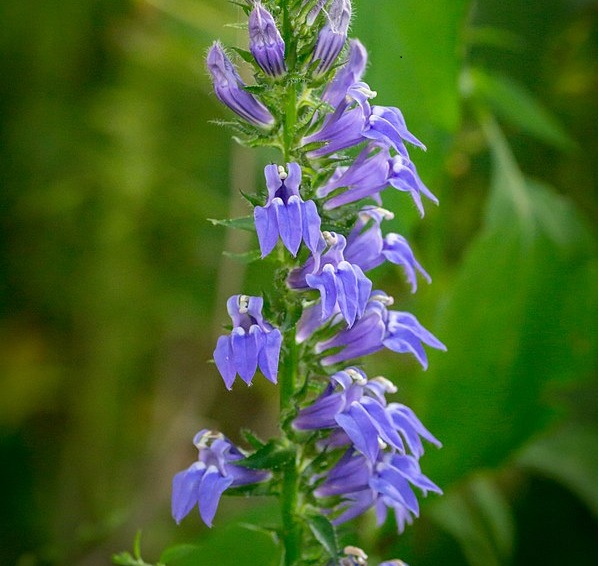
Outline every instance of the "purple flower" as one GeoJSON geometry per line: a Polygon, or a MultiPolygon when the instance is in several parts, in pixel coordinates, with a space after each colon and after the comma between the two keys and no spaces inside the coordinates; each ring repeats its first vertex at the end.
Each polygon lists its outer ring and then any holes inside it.
{"type": "Polygon", "coordinates": [[[393,213],[381,208],[370,207],[364,209],[359,213],[358,218],[347,239],[347,245],[343,253],[347,261],[357,264],[366,272],[380,265],[386,261],[402,266],[405,271],[413,293],[417,290],[416,271],[420,272],[425,279],[430,283],[432,279],[417,261],[406,239],[401,235],[394,233],[390,233],[383,237],[380,226],[383,219],[393,219],[393,213]]]}
{"type": "Polygon", "coordinates": [[[299,189],[301,178],[301,169],[297,163],[287,163],[287,171],[281,166],[269,165],[264,168],[268,193],[267,204],[263,207],[257,206],[254,210],[254,219],[260,247],[263,257],[269,254],[275,246],[280,237],[287,249],[295,256],[298,251],[302,239],[313,254],[321,253],[325,245],[320,230],[321,219],[318,214],[315,203],[311,200],[305,202],[300,198],[299,189]]]}
{"type": "Polygon", "coordinates": [[[394,393],[398,390],[389,380],[379,377],[368,380],[362,371],[356,368],[348,368],[331,376],[329,384],[323,393],[311,404],[300,410],[292,425],[298,430],[308,430],[331,429],[331,435],[321,443],[321,447],[335,448],[351,444],[359,452],[373,462],[377,460],[381,451],[389,447],[399,453],[406,454],[406,444],[414,456],[418,458],[424,453],[421,437],[440,447],[440,443],[424,426],[410,409],[404,405],[394,403],[387,405],[385,394],[394,393]]]}
{"type": "Polygon", "coordinates": [[[262,311],[263,301],[262,297],[254,297],[243,295],[233,295],[227,302],[227,310],[233,322],[233,329],[230,335],[219,337],[213,356],[218,369],[225,383],[227,389],[231,389],[237,373],[249,386],[258,367],[263,374],[270,382],[277,383],[278,364],[282,338],[280,331],[263,320],[262,311]]]}
{"type": "MultiPolygon", "coordinates": [[[[308,26],[312,26],[321,11],[328,0],[316,0],[313,7],[311,8],[306,17],[306,23],[308,26]]],[[[304,0],[303,4],[305,6],[310,3],[309,0],[304,0]]]]}
{"type": "Polygon", "coordinates": [[[446,346],[422,326],[412,314],[405,312],[387,310],[387,305],[392,304],[393,300],[381,291],[374,291],[371,296],[362,317],[350,328],[342,330],[332,338],[316,345],[316,351],[321,353],[331,348],[343,347],[343,349],[326,357],[322,361],[323,365],[329,365],[354,359],[373,353],[381,349],[386,348],[399,353],[412,353],[426,370],[428,364],[426,353],[423,347],[423,343],[440,350],[446,350],[446,346]]]}
{"type": "Polygon", "coordinates": [[[407,157],[404,140],[425,150],[424,145],[408,131],[404,118],[400,110],[394,107],[371,106],[368,100],[375,97],[376,93],[364,82],[356,82],[347,89],[344,97],[335,108],[334,112],[327,116],[319,130],[303,138],[303,144],[316,143],[322,143],[321,147],[307,152],[306,156],[310,159],[324,156],[359,144],[364,141],[371,140],[390,148],[407,157]]]}
{"type": "Polygon", "coordinates": [[[322,75],[328,71],[332,67],[345,44],[352,11],[350,0],[332,0],[327,16],[327,22],[324,27],[320,30],[312,58],[312,62],[317,62],[314,72],[316,76],[322,75]]]}
{"type": "Polygon", "coordinates": [[[215,93],[218,99],[236,113],[253,125],[263,128],[270,128],[274,123],[274,118],[267,108],[254,96],[244,89],[245,85],[219,42],[215,42],[209,50],[207,58],[207,66],[212,78],[215,93]]]}
{"type": "Polygon", "coordinates": [[[325,480],[314,491],[315,496],[321,498],[341,496],[341,502],[332,509],[337,515],[333,521],[334,524],[341,524],[360,515],[372,507],[376,510],[377,524],[383,524],[389,508],[395,512],[399,532],[403,531],[406,523],[411,524],[413,517],[419,515],[419,505],[411,486],[419,488],[425,496],[430,491],[442,494],[440,489],[421,472],[417,459],[411,456],[389,452],[381,454],[377,461],[373,462],[350,448],[328,474],[325,480]]]}
{"type": "Polygon", "coordinates": [[[317,195],[322,198],[334,193],[336,193],[323,204],[324,209],[328,210],[367,198],[372,198],[380,204],[380,192],[388,186],[410,193],[422,217],[424,213],[421,194],[438,205],[438,199],[432,194],[419,177],[415,167],[404,148],[401,153],[391,157],[388,147],[380,141],[366,145],[349,167],[338,167],[326,183],[317,190],[317,195]]]}
{"type": "Polygon", "coordinates": [[[366,83],[358,82],[351,85],[333,112],[326,117],[320,129],[302,139],[303,144],[319,143],[323,146],[307,152],[306,156],[310,159],[324,156],[359,144],[367,139],[362,134],[367,125],[367,120],[371,113],[371,108],[367,100],[376,96],[376,92],[372,91],[366,83]]]}
{"type": "Polygon", "coordinates": [[[193,508],[197,503],[202,520],[210,528],[222,494],[228,487],[236,487],[260,482],[268,479],[269,473],[248,469],[234,464],[235,461],[244,459],[245,455],[222,434],[204,429],[195,436],[194,443],[199,451],[198,460],[187,469],[176,474],[173,479],[172,488],[172,516],[178,524],[193,508]]]}
{"type": "Polygon", "coordinates": [[[317,190],[317,196],[323,198],[342,188],[347,189],[342,192],[338,192],[331,198],[324,203],[324,208],[328,210],[366,198],[370,197],[380,201],[378,195],[388,184],[390,155],[387,147],[381,147],[370,143],[360,153],[350,166],[337,168],[329,180],[317,190]]]}
{"type": "Polygon", "coordinates": [[[333,78],[328,84],[323,92],[322,99],[335,108],[343,101],[349,88],[354,84],[361,81],[367,64],[367,51],[361,42],[356,39],[349,40],[349,56],[348,60],[337,72],[333,78]]]}
{"type": "Polygon", "coordinates": [[[285,44],[277,28],[272,15],[264,8],[260,2],[256,2],[254,8],[250,14],[248,28],[249,26],[250,51],[258,64],[267,75],[274,77],[280,76],[286,72],[285,59],[285,44]]]}
{"type": "Polygon", "coordinates": [[[309,258],[304,267],[292,271],[288,278],[288,285],[294,289],[317,289],[321,295],[321,320],[324,321],[339,311],[350,327],[362,316],[368,300],[372,286],[371,282],[364,274],[360,267],[345,260],[343,254],[346,243],[344,236],[324,231],[323,235],[330,248],[321,257],[317,256],[309,258]]]}

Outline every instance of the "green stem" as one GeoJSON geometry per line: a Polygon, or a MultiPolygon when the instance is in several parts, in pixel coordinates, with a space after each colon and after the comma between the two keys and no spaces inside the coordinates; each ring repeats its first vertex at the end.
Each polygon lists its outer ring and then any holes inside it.
{"type": "MultiPolygon", "coordinates": [[[[301,557],[301,540],[302,536],[301,527],[297,518],[299,480],[296,455],[286,466],[283,472],[282,490],[281,494],[282,532],[282,538],[285,550],[285,566],[296,565],[301,557]]],[[[284,356],[281,366],[280,381],[280,413],[282,433],[288,441],[287,423],[293,414],[294,406],[294,397],[297,385],[298,354],[295,339],[295,327],[291,326],[285,333],[284,356]]]]}

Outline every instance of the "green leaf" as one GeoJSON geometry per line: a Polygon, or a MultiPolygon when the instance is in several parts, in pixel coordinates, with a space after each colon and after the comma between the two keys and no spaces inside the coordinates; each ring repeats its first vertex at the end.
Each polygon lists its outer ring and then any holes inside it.
{"type": "Polygon", "coordinates": [[[253,232],[255,231],[255,227],[254,220],[253,216],[247,216],[231,219],[218,219],[208,218],[207,220],[214,225],[219,225],[232,228],[253,232]]]}
{"type": "Polygon", "coordinates": [[[516,461],[516,465],[557,481],[569,489],[580,498],[591,511],[597,514],[597,502],[598,498],[597,481],[597,429],[583,426],[577,423],[568,423],[548,433],[526,446],[516,461]]]}
{"type": "Polygon", "coordinates": [[[514,544],[514,523],[512,514],[504,497],[490,478],[477,477],[460,490],[454,490],[446,494],[431,507],[430,512],[431,518],[458,541],[470,566],[499,566],[510,563],[514,544]]]}
{"type": "Polygon", "coordinates": [[[233,252],[223,251],[223,255],[234,260],[239,262],[243,264],[247,264],[252,263],[261,259],[261,254],[260,250],[249,250],[251,251],[237,253],[233,252]]]}
{"type": "Polygon", "coordinates": [[[240,431],[243,436],[247,442],[251,445],[254,450],[264,447],[266,443],[261,440],[250,430],[245,428],[240,431]]]}
{"type": "Polygon", "coordinates": [[[339,553],[337,537],[335,529],[333,525],[324,515],[315,513],[310,513],[305,515],[305,520],[315,537],[324,548],[329,555],[334,559],[335,563],[339,553]]]}
{"type": "Polygon", "coordinates": [[[295,454],[293,450],[289,448],[281,446],[279,442],[273,439],[261,448],[243,460],[236,461],[235,464],[252,469],[273,470],[278,470],[293,459],[295,454]]]}
{"type": "Polygon", "coordinates": [[[274,538],[272,530],[259,528],[249,529],[247,523],[270,524],[277,515],[278,508],[274,505],[254,506],[238,516],[231,518],[229,522],[222,524],[203,534],[201,543],[176,545],[165,550],[160,560],[168,566],[202,566],[206,565],[231,566],[237,566],[249,564],[259,564],[263,566],[278,566],[281,552],[274,538]]]}
{"type": "Polygon", "coordinates": [[[431,352],[429,374],[415,386],[421,391],[414,406],[421,419],[444,444],[442,451],[428,451],[422,465],[425,472],[445,489],[455,481],[477,468],[499,466],[557,416],[555,409],[546,402],[545,393],[550,383],[571,381],[596,373],[596,341],[588,330],[595,325],[590,314],[595,308],[596,284],[590,276],[583,276],[594,259],[589,237],[583,222],[572,204],[550,188],[524,179],[500,131],[489,134],[494,156],[493,186],[483,229],[465,255],[438,324],[433,325],[436,334],[449,347],[446,354],[431,352]]]}
{"type": "Polygon", "coordinates": [[[486,103],[497,115],[513,125],[520,128],[540,140],[560,149],[573,149],[576,145],[553,115],[529,92],[524,87],[507,77],[500,76],[479,68],[474,68],[467,71],[463,79],[466,89],[471,90],[471,94],[486,103]]]}

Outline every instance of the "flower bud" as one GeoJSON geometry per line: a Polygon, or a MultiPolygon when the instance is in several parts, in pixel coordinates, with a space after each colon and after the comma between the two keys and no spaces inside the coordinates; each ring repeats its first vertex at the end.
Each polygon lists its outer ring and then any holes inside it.
{"type": "Polygon", "coordinates": [[[312,61],[318,61],[315,71],[316,76],[324,74],[332,67],[345,44],[352,11],[350,0],[333,0],[328,11],[328,20],[326,25],[320,30],[313,55],[312,61]]]}
{"type": "Polygon", "coordinates": [[[236,113],[249,122],[259,127],[268,128],[274,124],[274,118],[267,108],[254,96],[243,89],[245,85],[219,42],[215,42],[207,54],[207,66],[212,78],[215,93],[218,99],[236,113]]]}
{"type": "Polygon", "coordinates": [[[285,44],[277,28],[272,15],[258,2],[257,2],[249,17],[249,23],[250,51],[258,64],[267,75],[274,77],[280,76],[287,71],[284,58],[285,50],[285,44]]]}

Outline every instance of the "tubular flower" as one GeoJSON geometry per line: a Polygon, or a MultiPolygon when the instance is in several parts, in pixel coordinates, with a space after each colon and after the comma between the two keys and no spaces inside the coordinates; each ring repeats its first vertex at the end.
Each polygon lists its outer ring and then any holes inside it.
{"type": "Polygon", "coordinates": [[[404,148],[400,154],[391,156],[388,147],[379,141],[366,146],[351,165],[347,167],[338,167],[328,181],[317,190],[317,196],[326,197],[334,192],[333,196],[324,203],[324,209],[329,210],[367,198],[371,198],[380,204],[380,192],[389,186],[401,191],[408,192],[417,206],[421,216],[425,216],[421,197],[423,195],[436,204],[438,200],[423,183],[404,148]]]}
{"type": "Polygon", "coordinates": [[[327,356],[321,361],[325,366],[354,359],[373,353],[381,349],[386,348],[399,353],[412,353],[426,370],[428,363],[426,353],[423,347],[423,343],[440,350],[446,350],[444,344],[422,326],[411,313],[396,311],[389,311],[386,306],[392,304],[392,298],[380,291],[374,291],[371,296],[362,317],[353,327],[342,330],[330,339],[316,345],[317,352],[321,353],[331,348],[343,347],[340,351],[327,356]]]}
{"type": "Polygon", "coordinates": [[[268,165],[264,169],[268,193],[268,199],[264,207],[257,206],[254,210],[255,225],[263,258],[272,251],[280,237],[287,249],[295,256],[299,249],[302,239],[313,254],[321,253],[325,245],[320,230],[321,221],[315,204],[312,200],[304,201],[300,198],[299,189],[301,181],[301,169],[297,163],[287,163],[287,172],[282,166],[268,165]]]}
{"type": "Polygon", "coordinates": [[[322,99],[335,108],[342,102],[345,97],[348,90],[352,85],[361,81],[367,64],[367,53],[362,43],[356,39],[349,40],[349,54],[348,61],[338,70],[333,78],[328,84],[323,92],[322,99]]]}
{"type": "Polygon", "coordinates": [[[424,452],[421,437],[440,447],[440,443],[422,424],[416,416],[408,407],[395,403],[388,405],[385,397],[386,393],[394,393],[398,390],[389,380],[379,377],[368,380],[362,371],[356,368],[348,368],[331,376],[329,385],[321,395],[310,405],[300,411],[292,425],[298,430],[308,430],[331,429],[331,436],[322,442],[322,447],[340,447],[350,444],[370,461],[375,462],[382,451],[388,447],[401,454],[406,454],[406,445],[415,457],[419,458],[424,452]]]}
{"type": "Polygon", "coordinates": [[[390,233],[383,237],[380,226],[383,219],[393,219],[393,213],[381,208],[369,207],[364,209],[358,214],[358,218],[347,239],[347,245],[344,251],[344,255],[347,260],[358,265],[366,272],[380,265],[386,261],[402,266],[405,271],[413,294],[417,288],[416,270],[420,273],[430,284],[431,278],[417,261],[406,239],[401,235],[394,233],[390,233]]]}
{"type": "Polygon", "coordinates": [[[202,521],[210,528],[221,496],[226,489],[260,482],[268,479],[269,473],[245,468],[234,464],[234,462],[244,459],[245,455],[221,433],[203,429],[194,437],[194,444],[199,450],[198,460],[187,469],[176,474],[173,479],[172,488],[172,516],[178,524],[197,504],[202,521]]]}
{"type": "Polygon", "coordinates": [[[285,57],[285,44],[277,28],[272,15],[264,8],[260,2],[256,2],[254,8],[250,14],[248,27],[249,29],[250,47],[250,51],[258,64],[266,74],[272,77],[276,77],[280,76],[286,72],[285,57]]]}
{"type": "Polygon", "coordinates": [[[417,459],[411,456],[387,452],[380,455],[375,463],[359,453],[355,453],[351,447],[328,474],[326,478],[314,491],[315,497],[326,498],[341,495],[341,502],[332,508],[337,515],[333,521],[334,524],[341,524],[360,515],[372,507],[376,510],[377,524],[383,524],[389,508],[395,513],[399,533],[403,532],[406,524],[411,524],[414,516],[419,516],[419,505],[411,486],[419,488],[425,496],[429,492],[442,493],[438,486],[422,474],[417,459]]]}
{"type": "Polygon", "coordinates": [[[332,0],[327,16],[327,22],[324,27],[320,30],[312,58],[312,62],[317,62],[314,72],[316,76],[322,75],[329,71],[343,48],[347,39],[347,34],[350,22],[352,10],[351,4],[349,0],[332,0]]]}
{"type": "Polygon", "coordinates": [[[268,109],[254,96],[244,89],[245,85],[219,42],[215,42],[209,50],[207,58],[207,66],[212,78],[215,94],[220,101],[240,116],[252,124],[261,128],[270,128],[275,122],[274,118],[268,109]]]}
{"type": "Polygon", "coordinates": [[[246,384],[250,385],[258,366],[263,374],[269,381],[276,383],[277,379],[278,364],[282,338],[280,331],[263,320],[262,311],[263,301],[262,297],[254,297],[243,295],[233,295],[227,302],[227,310],[233,322],[233,329],[230,335],[219,337],[213,356],[214,360],[227,388],[231,389],[237,373],[246,384]]]}
{"type": "Polygon", "coordinates": [[[324,321],[339,311],[350,328],[362,315],[368,300],[372,286],[371,282],[364,274],[360,267],[345,260],[343,254],[346,243],[345,237],[334,233],[324,232],[323,235],[330,248],[321,257],[310,257],[304,267],[292,271],[288,279],[288,284],[291,288],[304,290],[310,288],[319,290],[321,297],[321,320],[324,321]]]}

